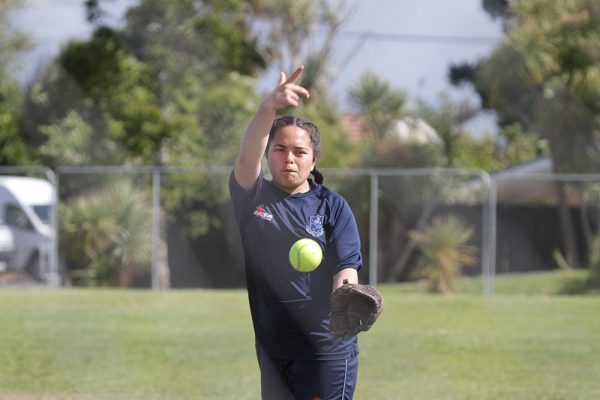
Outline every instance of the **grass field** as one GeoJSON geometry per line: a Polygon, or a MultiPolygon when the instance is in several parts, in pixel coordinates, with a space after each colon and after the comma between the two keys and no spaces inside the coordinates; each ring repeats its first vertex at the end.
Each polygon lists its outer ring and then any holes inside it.
{"type": "MultiPolygon", "coordinates": [[[[156,292],[137,290],[67,289],[63,290],[3,288],[0,292],[0,399],[50,400],[63,399],[259,399],[258,370],[253,349],[253,340],[245,290],[195,290],[156,292]]],[[[425,294],[418,285],[380,286],[385,302],[384,314],[372,330],[359,336],[361,351],[357,399],[600,399],[600,297],[548,296],[561,276],[541,274],[498,280],[496,297],[484,298],[477,293],[477,280],[459,282],[462,294],[446,297],[425,294]]]]}

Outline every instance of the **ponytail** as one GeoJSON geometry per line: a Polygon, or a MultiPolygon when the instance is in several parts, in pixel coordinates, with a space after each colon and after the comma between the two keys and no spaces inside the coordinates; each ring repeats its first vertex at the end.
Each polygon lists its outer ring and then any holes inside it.
{"type": "Polygon", "coordinates": [[[315,179],[315,182],[319,184],[323,184],[324,180],[324,177],[322,173],[315,167],[311,172],[315,179]]]}

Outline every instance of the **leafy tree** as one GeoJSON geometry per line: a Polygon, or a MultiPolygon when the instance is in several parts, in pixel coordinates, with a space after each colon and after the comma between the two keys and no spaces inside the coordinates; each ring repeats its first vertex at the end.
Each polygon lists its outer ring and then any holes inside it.
{"type": "MultiPolygon", "coordinates": [[[[240,98],[229,101],[226,86],[234,92],[244,91],[245,98],[252,98],[252,80],[236,77],[252,73],[263,66],[253,47],[253,41],[245,36],[243,13],[225,14],[223,2],[214,1],[208,6],[197,8],[193,2],[168,1],[164,2],[143,1],[126,12],[126,27],[119,31],[99,26],[89,41],[72,41],[61,53],[56,64],[47,69],[41,79],[30,88],[28,98],[27,133],[29,142],[39,146],[49,139],[46,133],[59,131],[39,128],[59,123],[74,109],[94,131],[93,139],[101,135],[114,143],[126,158],[110,160],[92,157],[94,163],[109,163],[180,164],[171,151],[183,137],[194,137],[201,147],[230,145],[235,142],[223,132],[244,131],[240,123],[250,106],[239,108],[240,98]]],[[[195,163],[210,164],[215,161],[212,157],[220,154],[215,147],[201,155],[212,156],[207,159],[196,154],[195,163]]],[[[51,165],[61,165],[62,160],[48,160],[51,165]]],[[[113,154],[107,150],[103,154],[113,154]]]]}
{"type": "Polygon", "coordinates": [[[24,0],[3,0],[0,4],[0,70],[6,71],[17,61],[18,57],[23,51],[28,50],[31,46],[31,42],[28,36],[20,30],[16,30],[11,24],[11,17],[13,12],[24,4],[24,0]]]}
{"type": "Polygon", "coordinates": [[[10,75],[11,70],[18,61],[19,55],[30,47],[30,41],[25,34],[12,28],[10,18],[12,13],[24,3],[20,0],[5,0],[0,5],[0,165],[19,165],[31,163],[33,159],[20,134],[19,120],[20,121],[23,98],[19,85],[10,75]]]}
{"type": "Polygon", "coordinates": [[[540,156],[548,154],[547,141],[539,138],[537,134],[530,131],[526,131],[519,123],[516,123],[505,126],[500,132],[500,136],[505,139],[505,144],[500,156],[503,168],[528,161],[540,156]]]}
{"type": "Polygon", "coordinates": [[[0,68],[0,165],[24,165],[30,163],[33,158],[23,140],[20,134],[20,128],[19,123],[23,101],[23,97],[20,88],[16,82],[6,77],[0,68]]]}
{"type": "Polygon", "coordinates": [[[504,23],[506,29],[510,20],[509,10],[509,6],[510,0],[482,0],[482,6],[485,11],[494,19],[501,19],[504,23]]]}
{"type": "Polygon", "coordinates": [[[266,27],[262,36],[263,58],[274,63],[277,69],[281,71],[293,71],[299,64],[305,64],[303,75],[303,86],[319,96],[326,94],[326,84],[335,78],[331,73],[331,57],[336,37],[340,30],[351,16],[352,11],[346,0],[331,2],[316,0],[281,0],[277,1],[265,0],[254,0],[249,2],[252,6],[255,21],[262,26],[266,27]],[[315,48],[314,43],[320,43],[315,48]],[[316,38],[317,32],[320,37],[316,38]]]}
{"type": "MultiPolygon", "coordinates": [[[[501,126],[508,126],[517,122],[526,132],[532,132],[547,141],[555,173],[571,173],[593,171],[600,169],[600,44],[600,8],[595,0],[576,0],[565,2],[547,2],[539,0],[513,2],[508,9],[510,21],[507,38],[492,54],[488,59],[481,60],[473,70],[472,78],[485,106],[497,111],[501,126]]],[[[573,224],[567,205],[564,184],[558,183],[557,190],[562,229],[567,261],[574,266],[580,261],[573,231],[573,224]]],[[[586,242],[590,244],[592,239],[587,234],[586,242]]],[[[586,226],[590,221],[581,221],[586,226]]]]}
{"type": "Polygon", "coordinates": [[[488,136],[478,138],[467,134],[463,134],[456,138],[454,166],[461,168],[475,168],[484,170],[488,172],[492,172],[507,168],[513,165],[529,161],[541,155],[546,155],[548,151],[545,141],[541,139],[534,133],[528,132],[523,129],[520,124],[516,123],[505,127],[499,132],[499,139],[488,136]]]}

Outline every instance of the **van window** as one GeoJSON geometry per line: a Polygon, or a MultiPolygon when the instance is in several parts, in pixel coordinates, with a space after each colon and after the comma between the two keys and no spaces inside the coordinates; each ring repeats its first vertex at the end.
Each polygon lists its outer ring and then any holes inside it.
{"type": "Polygon", "coordinates": [[[50,223],[50,218],[52,209],[51,206],[45,205],[34,205],[33,208],[34,212],[37,214],[40,219],[44,224],[49,225],[50,223]]]}
{"type": "Polygon", "coordinates": [[[31,222],[22,208],[16,205],[8,204],[5,209],[5,218],[8,225],[25,229],[33,229],[31,222]]]}

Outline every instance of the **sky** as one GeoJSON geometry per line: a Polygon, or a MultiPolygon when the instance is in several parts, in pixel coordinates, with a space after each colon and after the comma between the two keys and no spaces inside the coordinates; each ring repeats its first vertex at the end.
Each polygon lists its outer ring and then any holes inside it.
{"type": "MultiPolygon", "coordinates": [[[[411,99],[421,99],[435,105],[441,92],[447,92],[453,99],[477,102],[477,97],[471,88],[457,88],[450,85],[447,76],[450,65],[466,62],[474,62],[489,55],[502,36],[501,21],[492,19],[483,9],[481,0],[351,0],[355,10],[338,37],[333,57],[334,79],[331,83],[330,90],[342,109],[347,108],[346,101],[347,89],[358,81],[360,75],[366,71],[372,71],[388,81],[396,88],[404,90],[411,99]],[[452,41],[452,38],[480,38],[469,43],[452,41]],[[364,41],[364,33],[381,34],[364,41]]],[[[93,29],[85,20],[83,0],[26,0],[26,6],[15,15],[13,23],[32,37],[37,45],[26,59],[20,78],[25,81],[38,69],[59,52],[61,46],[71,38],[87,38],[93,29]]],[[[117,25],[121,22],[123,13],[134,0],[115,0],[106,3],[110,22],[117,25]]],[[[474,122],[472,128],[484,134],[494,131],[494,118],[487,113],[474,122]]],[[[276,82],[276,72],[268,71],[258,83],[260,89],[268,88],[276,82]]]]}
{"type": "Polygon", "coordinates": [[[384,37],[377,40],[368,40],[360,47],[356,47],[360,40],[357,36],[342,35],[339,40],[338,59],[343,60],[350,56],[349,62],[339,67],[340,76],[335,85],[336,90],[345,87],[366,69],[372,70],[412,95],[432,100],[442,91],[450,88],[447,78],[449,63],[472,62],[489,54],[502,37],[501,21],[493,21],[483,9],[480,0],[460,0],[456,1],[440,0],[363,0],[357,2],[357,9],[353,17],[343,30],[351,32],[378,32],[398,35],[388,39],[384,37]],[[446,41],[453,37],[498,38],[496,40],[486,40],[476,44],[459,44],[446,41]],[[440,37],[435,41],[406,40],[418,35],[440,37]]]}

